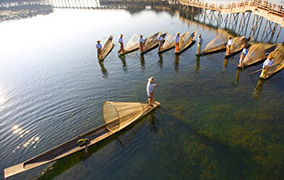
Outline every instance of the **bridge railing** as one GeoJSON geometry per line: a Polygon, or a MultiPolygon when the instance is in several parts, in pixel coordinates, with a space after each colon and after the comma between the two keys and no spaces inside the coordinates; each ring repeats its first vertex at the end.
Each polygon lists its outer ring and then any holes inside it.
{"type": "Polygon", "coordinates": [[[200,8],[208,9],[209,10],[220,11],[224,9],[229,9],[241,7],[252,6],[256,8],[262,9],[268,12],[280,17],[284,17],[284,9],[283,5],[273,4],[275,3],[269,3],[268,1],[254,0],[248,0],[241,2],[234,3],[228,4],[222,4],[207,2],[195,0],[179,0],[180,3],[183,4],[200,8]]]}

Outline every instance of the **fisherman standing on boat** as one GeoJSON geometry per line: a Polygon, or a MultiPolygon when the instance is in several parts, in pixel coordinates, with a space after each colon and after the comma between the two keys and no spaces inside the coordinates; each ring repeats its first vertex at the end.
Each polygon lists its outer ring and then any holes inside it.
{"type": "Polygon", "coordinates": [[[144,50],[144,44],[145,40],[143,39],[143,35],[140,35],[139,44],[139,48],[140,52],[143,52],[144,50]]]}
{"type": "Polygon", "coordinates": [[[100,40],[98,40],[96,46],[97,50],[98,60],[101,60],[101,56],[102,46],[100,43],[100,40]]]}
{"type": "Polygon", "coordinates": [[[248,52],[246,44],[245,44],[241,47],[243,48],[242,52],[240,56],[239,65],[237,66],[242,67],[243,67],[243,61],[248,52]]]}
{"type": "Polygon", "coordinates": [[[159,53],[162,49],[162,46],[164,42],[164,38],[162,34],[158,37],[159,45],[159,53]]]}
{"type": "Polygon", "coordinates": [[[123,34],[120,34],[120,37],[118,41],[120,45],[120,48],[118,52],[119,54],[123,54],[124,52],[123,39],[123,34]]]}
{"type": "Polygon", "coordinates": [[[197,51],[196,54],[200,54],[201,52],[201,48],[203,41],[203,40],[200,33],[198,36],[197,43],[198,43],[197,47],[197,51]]]}
{"type": "Polygon", "coordinates": [[[180,33],[178,32],[175,37],[175,52],[179,52],[179,45],[180,37],[180,33]]]}
{"type": "Polygon", "coordinates": [[[228,41],[226,51],[226,55],[230,55],[230,52],[233,41],[232,43],[232,37],[230,36],[228,41]]]}
{"type": "Polygon", "coordinates": [[[262,73],[261,73],[260,77],[266,76],[267,70],[269,68],[273,65],[274,62],[272,56],[270,55],[268,55],[267,59],[264,61],[262,69],[262,73]]]}
{"type": "Polygon", "coordinates": [[[148,80],[147,86],[146,88],[148,99],[148,104],[151,106],[153,106],[154,98],[154,92],[158,85],[158,84],[153,83],[155,82],[154,77],[150,77],[148,80]]]}

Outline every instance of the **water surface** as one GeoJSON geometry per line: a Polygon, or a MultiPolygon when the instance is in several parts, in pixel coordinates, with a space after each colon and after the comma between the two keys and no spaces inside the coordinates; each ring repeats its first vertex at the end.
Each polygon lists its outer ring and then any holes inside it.
{"type": "Polygon", "coordinates": [[[0,112],[1,174],[3,178],[3,169],[24,161],[78,135],[103,124],[101,109],[104,101],[124,101],[147,102],[145,89],[148,77],[154,76],[159,84],[154,99],[161,101],[161,107],[125,131],[89,149],[89,158],[81,152],[46,166],[25,172],[9,179],[144,179],[283,179],[284,138],[283,127],[284,84],[283,71],[266,81],[258,82],[259,73],[249,76],[248,73],[261,68],[261,63],[241,71],[237,71],[238,55],[226,60],[223,52],[198,58],[195,56],[196,44],[176,58],[171,50],[159,56],[156,48],[142,57],[136,52],[126,55],[124,60],[117,56],[118,46],[117,41],[120,33],[124,33],[124,40],[128,41],[134,33],[142,34],[146,37],[158,31],[165,31],[172,34],[196,30],[203,35],[205,45],[221,31],[180,17],[178,12],[171,14],[165,11],[145,10],[130,14],[128,10],[54,9],[53,13],[25,19],[8,21],[0,23],[0,73],[0,112]],[[106,38],[112,34],[116,45],[101,66],[96,59],[96,40],[106,38]]]}

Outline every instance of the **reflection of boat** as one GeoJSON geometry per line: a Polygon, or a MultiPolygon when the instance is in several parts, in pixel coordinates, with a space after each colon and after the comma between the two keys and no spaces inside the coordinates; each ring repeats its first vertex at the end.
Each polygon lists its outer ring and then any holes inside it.
{"type": "Polygon", "coordinates": [[[186,49],[190,47],[194,41],[195,37],[196,37],[197,31],[194,31],[193,33],[189,35],[189,33],[188,32],[182,35],[180,39],[180,44],[179,51],[177,52],[175,52],[175,54],[179,54],[186,50],[186,49]]]}
{"type": "Polygon", "coordinates": [[[230,53],[228,56],[226,53],[225,57],[227,58],[232,56],[236,54],[241,51],[242,51],[243,47],[242,46],[244,45],[249,46],[251,41],[252,41],[253,37],[254,36],[252,36],[248,38],[244,37],[246,36],[240,36],[242,37],[237,37],[233,38],[233,40],[231,41],[233,41],[232,45],[230,49],[230,53]]]}
{"type": "Polygon", "coordinates": [[[228,40],[227,36],[223,35],[218,35],[218,36],[208,43],[202,51],[201,54],[195,54],[198,55],[203,55],[212,53],[216,52],[223,51],[226,49],[227,42],[228,40]]]}
{"type": "MultiPolygon", "coordinates": [[[[262,61],[266,59],[266,54],[271,52],[275,50],[276,46],[280,46],[278,45],[267,44],[261,43],[256,43],[258,44],[253,44],[249,49],[247,54],[243,60],[243,67],[249,66],[262,61]]],[[[237,66],[240,67],[242,66],[237,66]]]]}
{"type": "Polygon", "coordinates": [[[260,78],[265,79],[269,78],[270,77],[276,73],[284,68],[284,45],[282,45],[277,48],[277,49],[270,53],[270,54],[274,60],[274,62],[272,66],[270,67],[264,68],[261,73],[260,78]]]}
{"type": "Polygon", "coordinates": [[[108,73],[105,67],[104,68],[104,64],[103,61],[99,61],[100,67],[101,67],[101,71],[103,75],[103,77],[107,78],[108,74],[108,73]]]}
{"type": "MultiPolygon", "coordinates": [[[[139,53],[144,54],[148,52],[149,51],[150,51],[158,46],[159,43],[158,38],[161,34],[163,32],[158,32],[148,37],[145,42],[143,52],[141,52],[139,53]]],[[[163,37],[165,37],[167,33],[165,33],[164,32],[163,37]]]]}
{"type": "Polygon", "coordinates": [[[130,102],[110,102],[108,101],[104,103],[103,110],[103,117],[105,124],[86,133],[72,139],[54,148],[43,153],[24,162],[14,166],[4,169],[4,177],[6,178],[14,175],[28,170],[57,160],[87,148],[87,147],[97,143],[109,137],[127,127],[160,105],[159,102],[155,102],[153,107],[149,106],[150,105],[144,103],[130,102]],[[83,139],[85,143],[79,144],[79,143],[83,139]]]}
{"type": "Polygon", "coordinates": [[[101,61],[105,59],[108,54],[110,53],[113,48],[114,45],[113,44],[112,39],[113,41],[113,36],[111,35],[107,40],[104,44],[103,42],[101,54],[101,59],[98,60],[102,60],[101,61]]]}
{"type": "Polygon", "coordinates": [[[200,67],[199,64],[200,60],[200,56],[198,56],[197,55],[196,60],[195,70],[197,73],[200,67]]]}
{"type": "Polygon", "coordinates": [[[174,48],[175,44],[174,40],[175,36],[171,34],[170,34],[166,37],[165,41],[162,46],[160,51],[158,52],[161,53],[162,53],[171,49],[174,48]]]}
{"type": "Polygon", "coordinates": [[[138,34],[134,34],[131,38],[127,43],[124,49],[124,53],[119,54],[122,55],[138,50],[139,46],[139,36],[138,34]]]}

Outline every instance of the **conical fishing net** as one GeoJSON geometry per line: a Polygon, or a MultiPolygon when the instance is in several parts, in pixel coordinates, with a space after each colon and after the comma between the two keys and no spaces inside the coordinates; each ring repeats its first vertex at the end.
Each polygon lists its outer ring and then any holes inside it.
{"type": "Polygon", "coordinates": [[[165,50],[174,46],[175,44],[174,40],[175,36],[171,34],[169,34],[166,38],[164,43],[162,49],[165,50]]]}
{"type": "Polygon", "coordinates": [[[241,47],[246,44],[246,40],[245,36],[241,36],[243,37],[237,37],[233,38],[232,42],[233,41],[231,48],[230,52],[231,51],[237,51],[243,48],[241,47]]]}
{"type": "Polygon", "coordinates": [[[122,129],[130,124],[140,117],[145,111],[149,105],[144,103],[130,102],[114,102],[106,101],[103,107],[103,118],[108,129],[112,132],[116,132],[122,129]]]}
{"type": "Polygon", "coordinates": [[[145,51],[152,48],[154,46],[158,44],[158,42],[157,38],[160,36],[161,32],[158,32],[148,37],[145,43],[145,47],[144,51],[145,51]]]}
{"type": "Polygon", "coordinates": [[[139,36],[138,34],[134,34],[131,38],[127,43],[125,47],[125,51],[131,51],[138,48],[139,46],[139,36]]]}
{"type": "Polygon", "coordinates": [[[180,46],[180,50],[182,50],[188,46],[189,44],[190,43],[191,43],[193,39],[194,39],[196,35],[196,31],[194,32],[193,33],[189,35],[189,33],[187,33],[187,35],[183,37],[182,42],[180,46]]]}
{"type": "Polygon", "coordinates": [[[265,59],[266,57],[266,53],[273,51],[275,49],[276,45],[267,44],[261,43],[257,43],[259,44],[254,44],[249,48],[248,52],[243,61],[245,61],[242,63],[246,66],[248,66],[261,61],[265,59]]]}
{"type": "Polygon", "coordinates": [[[219,49],[220,47],[224,47],[224,49],[226,45],[228,40],[227,36],[222,35],[218,35],[218,36],[208,43],[203,50],[204,51],[214,51],[215,49],[219,49]]]}

